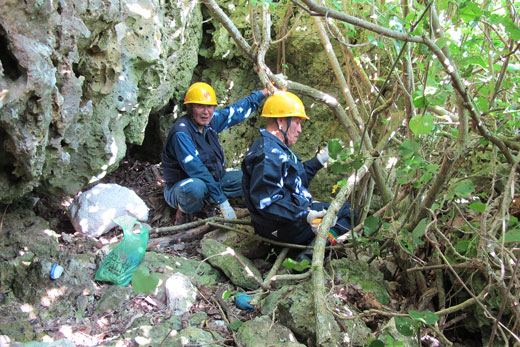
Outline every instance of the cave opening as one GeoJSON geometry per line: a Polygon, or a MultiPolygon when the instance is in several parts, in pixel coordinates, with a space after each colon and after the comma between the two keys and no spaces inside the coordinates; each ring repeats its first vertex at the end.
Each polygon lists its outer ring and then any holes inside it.
{"type": "Polygon", "coordinates": [[[7,151],[6,146],[6,142],[10,141],[10,137],[4,129],[0,127],[0,144],[1,148],[0,155],[0,173],[8,177],[11,182],[15,183],[17,180],[12,173],[15,169],[15,164],[16,160],[15,156],[11,153],[7,151]]]}
{"type": "Polygon", "coordinates": [[[12,80],[16,80],[23,74],[23,70],[19,64],[17,58],[11,53],[10,46],[5,29],[0,24],[0,61],[2,65],[4,75],[8,78],[12,80]]]}

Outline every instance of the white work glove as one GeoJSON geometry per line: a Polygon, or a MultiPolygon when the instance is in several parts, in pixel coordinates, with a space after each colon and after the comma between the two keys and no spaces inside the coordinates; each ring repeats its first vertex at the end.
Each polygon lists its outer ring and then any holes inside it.
{"type": "Polygon", "coordinates": [[[235,212],[231,206],[228,200],[226,200],[220,204],[219,205],[221,211],[224,218],[229,219],[235,219],[237,218],[235,212]]]}
{"type": "Polygon", "coordinates": [[[321,150],[320,151],[316,156],[320,163],[324,166],[327,164],[330,157],[329,158],[329,154],[328,145],[321,150]]]}
{"type": "Polygon", "coordinates": [[[326,213],[326,210],[318,211],[314,210],[310,210],[308,214],[306,220],[307,222],[311,227],[315,234],[316,233],[319,226],[319,224],[315,225],[313,225],[312,221],[318,218],[322,218],[326,213]]]}

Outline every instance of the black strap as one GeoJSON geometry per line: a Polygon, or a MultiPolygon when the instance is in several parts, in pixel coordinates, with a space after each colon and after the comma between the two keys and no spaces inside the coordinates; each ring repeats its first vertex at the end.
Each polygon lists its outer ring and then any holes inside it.
{"type": "Polygon", "coordinates": [[[287,146],[289,146],[288,143],[288,138],[287,133],[291,124],[292,120],[292,117],[288,117],[287,126],[285,132],[278,124],[278,129],[283,133],[284,137],[284,141],[287,146]]]}

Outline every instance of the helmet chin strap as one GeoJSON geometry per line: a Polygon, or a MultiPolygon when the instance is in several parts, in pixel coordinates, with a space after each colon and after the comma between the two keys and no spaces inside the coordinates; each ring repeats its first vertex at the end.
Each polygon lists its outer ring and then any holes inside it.
{"type": "Polygon", "coordinates": [[[278,123],[278,121],[277,120],[278,128],[282,133],[284,137],[284,141],[287,146],[289,146],[288,142],[288,138],[287,133],[291,124],[292,120],[292,117],[288,117],[287,126],[285,132],[278,123]]]}

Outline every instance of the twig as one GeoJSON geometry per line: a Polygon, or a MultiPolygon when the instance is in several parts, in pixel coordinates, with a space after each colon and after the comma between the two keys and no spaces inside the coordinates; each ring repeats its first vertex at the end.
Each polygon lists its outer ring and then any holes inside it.
{"type": "Polygon", "coordinates": [[[475,262],[469,262],[471,263],[466,263],[450,265],[446,265],[442,264],[438,265],[433,265],[420,267],[410,268],[406,270],[407,272],[424,271],[436,270],[449,268],[450,266],[454,268],[460,269],[464,269],[468,268],[473,269],[482,269],[482,265],[475,262]]]}
{"type": "Polygon", "coordinates": [[[520,263],[519,262],[517,258],[516,260],[516,264],[509,283],[507,288],[504,292],[503,299],[497,316],[493,326],[492,332],[489,339],[489,346],[493,346],[493,341],[496,333],[498,322],[499,322],[505,308],[506,303],[510,300],[508,300],[508,295],[507,295],[510,291],[515,281],[517,271],[520,263]]]}
{"type": "Polygon", "coordinates": [[[437,325],[436,323],[435,325],[431,325],[431,327],[435,332],[441,341],[443,346],[449,346],[449,347],[453,346],[453,343],[446,338],[437,325]]]}
{"type": "Polygon", "coordinates": [[[244,269],[249,277],[253,278],[260,286],[261,288],[266,289],[261,278],[256,277],[247,264],[244,263],[240,257],[236,254],[235,250],[230,247],[227,247],[227,250],[220,255],[223,255],[228,254],[234,257],[240,264],[244,269]]]}
{"type": "MultiPolygon", "coordinates": [[[[223,229],[234,231],[241,234],[246,235],[251,238],[278,246],[299,249],[313,249],[313,246],[300,245],[281,242],[262,237],[258,235],[254,234],[235,228],[229,226],[211,222],[208,222],[208,226],[209,225],[223,229]]],[[[329,246],[325,249],[342,249],[346,247],[350,247],[350,245],[343,245],[341,246],[329,246]]]]}
{"type": "Polygon", "coordinates": [[[165,227],[153,228],[149,230],[150,234],[162,232],[166,232],[184,230],[196,227],[205,224],[209,222],[216,222],[238,224],[242,224],[249,225],[252,223],[249,221],[239,219],[246,217],[249,213],[246,209],[247,213],[241,211],[237,211],[237,219],[226,219],[221,217],[215,216],[200,220],[179,225],[165,227]]]}
{"type": "MultiPolygon", "coordinates": [[[[394,202],[393,200],[371,215],[374,216],[381,216],[394,202]]],[[[335,239],[337,243],[342,243],[346,241],[347,241],[348,235],[344,234],[335,239]]],[[[361,223],[354,227],[352,231],[355,233],[359,233],[364,227],[364,223],[361,223]]],[[[399,198],[397,198],[397,202],[398,201],[402,200],[399,198]]]]}
{"type": "Polygon", "coordinates": [[[272,281],[291,280],[302,280],[307,278],[310,276],[310,272],[308,271],[303,273],[297,274],[293,274],[277,275],[273,276],[272,281]]]}
{"type": "Polygon", "coordinates": [[[151,239],[148,242],[147,246],[147,250],[159,247],[162,245],[165,246],[176,243],[180,243],[194,238],[199,237],[215,229],[207,225],[203,225],[198,227],[179,234],[171,235],[159,238],[151,239]]]}
{"type": "MultiPolygon", "coordinates": [[[[289,248],[283,248],[272,267],[268,273],[265,277],[262,288],[269,288],[272,281],[274,281],[274,278],[277,272],[288,254],[289,248]]],[[[251,305],[257,305],[260,297],[264,294],[264,290],[262,289],[257,293],[256,293],[250,302],[251,305]]]]}
{"type": "Polygon", "coordinates": [[[159,347],[161,347],[166,340],[173,330],[173,327],[172,327],[161,341],[159,345],[159,347]]]}
{"type": "Polygon", "coordinates": [[[227,304],[222,298],[223,289],[221,287],[217,292],[217,296],[212,298],[214,302],[219,309],[231,332],[236,345],[240,347],[241,345],[238,340],[234,331],[231,326],[231,323],[237,320],[239,320],[233,316],[233,313],[227,304]],[[224,311],[223,309],[222,307],[224,307],[224,311]]]}

